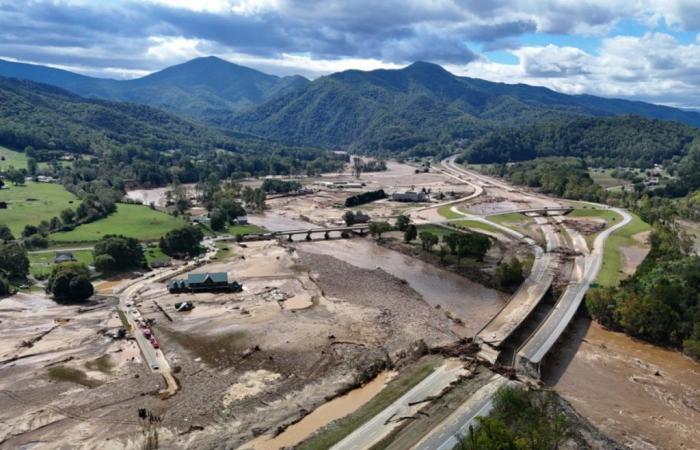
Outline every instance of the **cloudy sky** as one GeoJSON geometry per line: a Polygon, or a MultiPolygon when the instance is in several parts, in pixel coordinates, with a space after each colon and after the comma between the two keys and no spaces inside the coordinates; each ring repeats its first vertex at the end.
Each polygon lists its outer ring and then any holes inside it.
{"type": "Polygon", "coordinates": [[[301,74],[311,78],[339,70],[400,67],[416,60],[433,61],[458,74],[511,83],[520,82],[545,86],[567,93],[582,93],[638,99],[682,107],[700,108],[700,0],[199,0],[0,0],[0,58],[50,65],[99,77],[126,78],[140,76],[198,56],[214,55],[276,75],[301,74]]]}

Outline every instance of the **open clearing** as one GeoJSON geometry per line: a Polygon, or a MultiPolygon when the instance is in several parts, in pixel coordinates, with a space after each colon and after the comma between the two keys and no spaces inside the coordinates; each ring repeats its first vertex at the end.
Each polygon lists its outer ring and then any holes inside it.
{"type": "Polygon", "coordinates": [[[80,226],[69,232],[53,233],[49,239],[54,242],[94,242],[99,240],[102,236],[110,234],[119,234],[145,241],[157,240],[169,231],[184,226],[185,222],[182,220],[142,205],[128,204],[118,204],[116,212],[103,219],[80,226]]]}
{"type": "Polygon", "coordinates": [[[11,166],[17,169],[27,169],[27,156],[23,153],[14,151],[9,149],[5,147],[0,146],[0,156],[2,156],[6,159],[2,160],[0,159],[0,170],[7,170],[11,166]]]}
{"type": "Polygon", "coordinates": [[[0,201],[8,202],[8,208],[0,213],[0,222],[8,225],[16,238],[27,224],[37,225],[43,220],[49,220],[55,216],[59,216],[61,211],[67,208],[75,209],[80,201],[74,195],[66,190],[62,185],[51,183],[43,183],[28,182],[24,186],[15,186],[10,183],[9,188],[0,190],[0,201]]]}

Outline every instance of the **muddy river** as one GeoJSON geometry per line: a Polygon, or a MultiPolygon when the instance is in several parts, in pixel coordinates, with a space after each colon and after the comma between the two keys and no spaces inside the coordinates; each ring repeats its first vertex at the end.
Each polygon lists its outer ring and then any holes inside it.
{"type": "MultiPolygon", "coordinates": [[[[465,336],[472,336],[485,325],[488,320],[495,315],[508,299],[508,295],[473,282],[463,277],[386,248],[377,245],[369,238],[356,238],[354,239],[316,240],[309,242],[299,242],[298,247],[307,252],[331,256],[354,266],[365,269],[381,269],[398,278],[404,280],[432,306],[441,308],[462,320],[465,324],[454,331],[465,336]]],[[[289,219],[275,214],[268,213],[264,216],[250,216],[249,220],[257,225],[263,226],[272,231],[288,229],[310,228],[315,226],[303,221],[289,219]]]]}
{"type": "Polygon", "coordinates": [[[621,333],[611,332],[585,319],[578,319],[557,355],[558,360],[546,361],[547,370],[543,372],[543,380],[551,385],[581,413],[612,438],[634,449],[700,449],[700,365],[679,353],[635,340],[621,333]]]}

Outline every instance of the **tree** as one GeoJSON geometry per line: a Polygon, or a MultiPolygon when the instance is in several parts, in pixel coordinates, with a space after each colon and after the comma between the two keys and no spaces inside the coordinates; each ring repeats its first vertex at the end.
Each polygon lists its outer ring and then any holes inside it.
{"type": "Polygon", "coordinates": [[[433,247],[439,242],[438,236],[428,231],[422,231],[419,235],[423,249],[431,253],[433,247]]]}
{"type": "Polygon", "coordinates": [[[404,233],[404,242],[409,243],[412,241],[416,239],[418,232],[417,233],[417,228],[415,225],[411,224],[409,225],[408,225],[404,233]]]}
{"type": "Polygon", "coordinates": [[[517,257],[514,257],[511,261],[502,263],[496,270],[498,279],[501,286],[510,286],[519,285],[524,280],[523,269],[523,265],[517,257]]]}
{"type": "Polygon", "coordinates": [[[404,232],[410,223],[410,217],[405,215],[401,214],[397,217],[396,221],[396,225],[395,225],[398,230],[404,232]]]}
{"type": "Polygon", "coordinates": [[[194,256],[201,252],[200,242],[204,236],[202,230],[196,227],[188,225],[182,228],[173,230],[169,232],[160,239],[159,246],[164,253],[170,256],[181,256],[185,255],[194,256]]]}
{"type": "Polygon", "coordinates": [[[456,233],[451,233],[443,236],[442,240],[448,247],[454,256],[457,252],[457,248],[459,244],[460,240],[460,235],[456,233]]]}
{"type": "Polygon", "coordinates": [[[386,222],[371,222],[369,225],[369,232],[372,236],[377,237],[377,239],[381,240],[383,232],[384,233],[392,230],[392,226],[386,222]]]}
{"type": "Polygon", "coordinates": [[[439,258],[441,263],[444,263],[447,255],[448,255],[449,251],[449,248],[444,244],[439,247],[439,254],[438,252],[439,258]]]}
{"type": "Polygon", "coordinates": [[[45,237],[37,233],[27,237],[23,241],[25,246],[30,249],[43,248],[47,248],[49,243],[45,237]]]}
{"type": "Polygon", "coordinates": [[[108,254],[102,254],[95,257],[94,264],[97,271],[104,273],[109,273],[115,270],[116,266],[116,263],[113,257],[108,254]]]}
{"type": "Polygon", "coordinates": [[[76,216],[76,212],[73,210],[68,208],[63,210],[62,210],[60,214],[62,222],[66,224],[72,224],[74,221],[76,216]]]}
{"type": "Polygon", "coordinates": [[[22,237],[26,237],[25,238],[38,233],[39,231],[38,227],[35,226],[30,224],[26,224],[22,232],[22,237]]]}
{"type": "Polygon", "coordinates": [[[96,243],[93,251],[95,258],[104,255],[108,255],[114,260],[112,270],[121,270],[136,267],[146,267],[146,262],[142,246],[136,239],[120,235],[105,235],[96,243]]]}
{"type": "Polygon", "coordinates": [[[361,157],[355,156],[352,158],[353,168],[353,173],[355,177],[359,179],[361,175],[363,168],[363,163],[361,157]]]}
{"type": "Polygon", "coordinates": [[[226,227],[227,219],[226,215],[222,210],[217,208],[213,210],[209,215],[210,221],[210,226],[212,230],[217,231],[223,231],[226,227]]]}
{"type": "Polygon", "coordinates": [[[26,170],[24,169],[18,170],[11,166],[10,166],[6,172],[6,178],[16,186],[23,185],[25,182],[25,176],[26,170]]]}
{"type": "Polygon", "coordinates": [[[355,215],[353,211],[349,210],[343,214],[343,219],[345,222],[346,226],[351,226],[355,224],[355,215]]]}
{"type": "Polygon", "coordinates": [[[11,231],[7,225],[5,224],[0,224],[0,241],[11,241],[15,239],[11,231]]]}
{"type": "Polygon", "coordinates": [[[54,299],[59,303],[66,302],[81,302],[92,296],[94,290],[92,285],[89,280],[89,270],[86,265],[79,262],[65,262],[54,266],[48,281],[47,292],[51,293],[54,299]]]}
{"type": "Polygon", "coordinates": [[[71,298],[75,301],[83,301],[91,297],[94,293],[94,289],[92,284],[86,276],[81,275],[71,278],[69,285],[69,290],[71,298]]]}
{"type": "Polygon", "coordinates": [[[27,254],[26,249],[22,246],[14,242],[6,242],[1,244],[0,245],[0,272],[4,272],[10,279],[15,278],[24,279],[28,275],[30,264],[27,254]]]}
{"type": "Polygon", "coordinates": [[[0,274],[0,297],[5,296],[12,294],[11,286],[8,279],[7,278],[0,274]]]}
{"type": "Polygon", "coordinates": [[[52,217],[49,223],[49,227],[50,231],[56,231],[60,230],[63,226],[63,225],[60,218],[56,216],[55,216],[53,217],[52,217]]]}
{"type": "Polygon", "coordinates": [[[35,176],[37,172],[38,164],[36,159],[30,156],[27,160],[27,169],[30,176],[35,176]]]}

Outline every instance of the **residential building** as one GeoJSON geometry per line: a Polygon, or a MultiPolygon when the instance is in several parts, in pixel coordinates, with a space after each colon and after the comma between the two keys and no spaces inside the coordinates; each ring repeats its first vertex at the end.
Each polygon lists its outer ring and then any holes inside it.
{"type": "Polygon", "coordinates": [[[241,292],[242,286],[236,282],[228,283],[228,274],[225,272],[213,272],[211,273],[202,273],[188,274],[187,279],[172,279],[168,285],[168,289],[171,293],[192,292],[210,292],[222,291],[241,292]]]}
{"type": "Polygon", "coordinates": [[[428,196],[424,192],[408,191],[397,191],[392,194],[392,200],[402,202],[424,202],[428,201],[428,196]]]}

